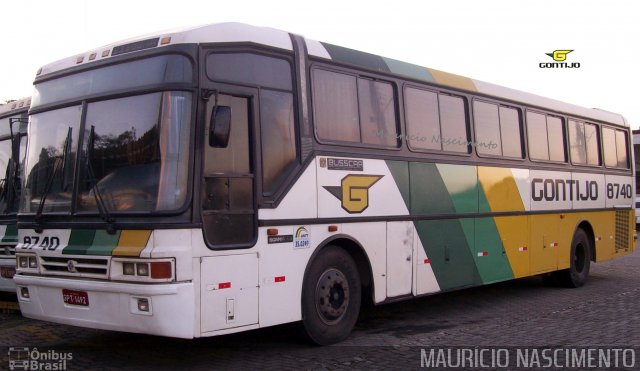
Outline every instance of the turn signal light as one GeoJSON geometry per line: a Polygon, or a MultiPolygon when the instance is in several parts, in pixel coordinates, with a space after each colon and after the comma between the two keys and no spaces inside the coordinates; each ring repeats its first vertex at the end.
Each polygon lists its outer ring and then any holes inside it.
{"type": "Polygon", "coordinates": [[[278,229],[274,228],[269,228],[271,229],[267,229],[267,235],[270,236],[277,236],[278,234],[278,229]]]}
{"type": "Polygon", "coordinates": [[[165,279],[172,278],[172,267],[171,262],[153,262],[150,264],[151,272],[151,279],[165,279]]]}

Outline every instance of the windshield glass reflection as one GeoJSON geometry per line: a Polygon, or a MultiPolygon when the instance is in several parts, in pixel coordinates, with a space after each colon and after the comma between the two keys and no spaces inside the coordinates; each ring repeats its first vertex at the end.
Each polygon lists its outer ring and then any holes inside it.
{"type": "Polygon", "coordinates": [[[108,211],[121,212],[148,212],[174,210],[182,206],[185,201],[187,191],[189,127],[190,111],[190,94],[181,92],[165,92],[148,94],[88,104],[86,123],[83,142],[83,161],[78,209],[82,211],[98,211],[96,188],[108,211]]]}
{"type": "Polygon", "coordinates": [[[33,115],[30,122],[29,133],[31,140],[25,166],[27,176],[26,181],[22,207],[22,211],[31,212],[36,212],[44,196],[43,212],[68,212],[71,208],[74,174],[74,169],[77,146],[76,136],[79,131],[81,114],[81,106],[73,106],[65,108],[33,115]]]}

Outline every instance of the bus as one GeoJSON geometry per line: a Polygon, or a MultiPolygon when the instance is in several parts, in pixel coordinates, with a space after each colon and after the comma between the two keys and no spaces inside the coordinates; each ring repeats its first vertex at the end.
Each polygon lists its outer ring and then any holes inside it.
{"type": "Polygon", "coordinates": [[[16,263],[15,256],[15,248],[18,240],[17,225],[17,214],[20,196],[21,162],[19,157],[23,158],[26,151],[26,141],[27,115],[30,103],[30,98],[24,98],[0,105],[0,178],[0,226],[0,291],[9,292],[15,292],[15,285],[13,281],[16,263]]]}
{"type": "Polygon", "coordinates": [[[20,307],[25,317],[84,327],[185,338],[221,335],[297,321],[312,342],[323,345],[342,341],[350,335],[363,303],[379,304],[534,275],[544,275],[564,285],[578,287],[586,283],[591,263],[614,259],[634,251],[633,175],[629,125],[620,114],[580,107],[436,70],[313,40],[283,31],[234,23],[224,23],[160,33],[104,46],[42,67],[36,75],[29,122],[23,196],[18,217],[17,288],[20,307]]]}

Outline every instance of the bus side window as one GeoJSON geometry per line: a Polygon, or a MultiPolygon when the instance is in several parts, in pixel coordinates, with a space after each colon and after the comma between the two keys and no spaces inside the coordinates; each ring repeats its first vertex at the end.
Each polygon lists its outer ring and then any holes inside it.
{"type": "Polygon", "coordinates": [[[279,183],[287,174],[289,169],[296,165],[296,139],[295,135],[293,97],[292,93],[262,89],[260,93],[260,110],[263,172],[263,193],[272,195],[276,190],[279,183]]]}
{"type": "Polygon", "coordinates": [[[521,142],[522,134],[522,130],[519,113],[517,109],[487,102],[477,101],[473,101],[474,113],[474,120],[476,132],[476,147],[479,154],[484,155],[490,155],[507,157],[512,158],[522,158],[523,154],[521,142]]]}
{"type": "Polygon", "coordinates": [[[461,97],[441,94],[434,92],[410,87],[406,87],[405,92],[405,108],[408,133],[407,139],[409,146],[412,150],[433,150],[463,153],[469,153],[469,141],[464,102],[461,97]]]}
{"type": "Polygon", "coordinates": [[[609,128],[603,127],[602,131],[604,151],[604,155],[605,165],[608,167],[629,168],[628,155],[628,141],[626,132],[609,128]]]}
{"type": "Polygon", "coordinates": [[[322,141],[358,143],[391,148],[396,148],[400,145],[399,134],[399,129],[397,124],[395,91],[392,84],[367,77],[359,77],[348,74],[318,69],[313,69],[313,97],[314,119],[317,137],[322,141]]]}
{"type": "Polygon", "coordinates": [[[559,162],[567,162],[567,154],[565,142],[565,131],[563,119],[545,114],[527,111],[526,115],[527,121],[529,150],[531,159],[536,160],[559,162]]]}
{"type": "Polygon", "coordinates": [[[628,146],[627,141],[627,136],[625,132],[620,130],[616,130],[616,138],[617,166],[621,168],[627,168],[629,167],[627,151],[628,146]]]}
{"type": "Polygon", "coordinates": [[[313,85],[314,113],[317,135],[322,140],[349,142],[357,143],[361,141],[359,125],[357,94],[357,81],[355,76],[318,69],[314,69],[313,74],[313,85]]]}
{"type": "Polygon", "coordinates": [[[577,164],[600,165],[599,142],[598,130],[596,125],[573,120],[569,120],[569,129],[570,149],[571,159],[573,163],[577,164]]]}

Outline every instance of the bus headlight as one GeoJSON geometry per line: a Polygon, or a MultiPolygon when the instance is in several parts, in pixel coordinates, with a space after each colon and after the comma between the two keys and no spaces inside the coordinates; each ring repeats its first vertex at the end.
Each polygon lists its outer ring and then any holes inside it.
{"type": "Polygon", "coordinates": [[[137,275],[140,276],[149,276],[149,265],[146,263],[138,263],[137,265],[136,263],[137,269],[137,275]]]}
{"type": "Polygon", "coordinates": [[[122,263],[123,273],[125,275],[134,276],[136,271],[136,264],[134,263],[123,263],[125,262],[122,263]]]}
{"type": "Polygon", "coordinates": [[[34,254],[16,254],[16,271],[21,272],[38,273],[38,257],[34,254]]]}
{"type": "Polygon", "coordinates": [[[110,279],[113,280],[139,282],[170,282],[175,280],[175,261],[173,258],[151,259],[140,259],[114,258],[111,260],[110,279]]]}

